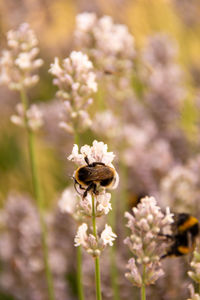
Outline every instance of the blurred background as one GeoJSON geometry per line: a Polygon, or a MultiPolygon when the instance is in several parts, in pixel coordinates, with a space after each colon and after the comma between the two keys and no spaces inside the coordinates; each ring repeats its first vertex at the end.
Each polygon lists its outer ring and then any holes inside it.
{"type": "MultiPolygon", "coordinates": [[[[22,22],[28,22],[39,38],[40,56],[45,62],[40,71],[40,80],[37,86],[28,91],[28,95],[31,103],[37,103],[43,112],[45,123],[37,138],[37,158],[47,213],[49,214],[50,231],[54,232],[52,253],[55,259],[55,265],[62,265],[61,256],[55,251],[60,245],[54,236],[59,236],[61,241],[67,235],[68,239],[62,246],[62,259],[73,254],[73,237],[76,231],[74,223],[71,219],[64,225],[65,215],[52,217],[51,212],[57,210],[57,204],[60,194],[71,182],[70,176],[74,167],[66,160],[71,151],[74,141],[72,136],[58,127],[60,108],[56,101],[55,94],[57,89],[52,83],[52,77],[48,70],[55,57],[66,58],[77,46],[74,40],[75,19],[77,14],[84,12],[95,12],[99,18],[107,14],[112,17],[114,23],[126,24],[130,32],[134,37],[135,54],[131,81],[132,93],[131,97],[125,97],[123,117],[132,127],[126,130],[127,139],[132,140],[122,152],[117,146],[118,140],[104,135],[96,130],[88,130],[81,135],[81,145],[90,144],[95,138],[109,144],[109,150],[118,154],[117,165],[122,179],[120,187],[122,203],[126,197],[126,204],[133,207],[143,195],[156,195],[159,199],[159,204],[163,207],[170,205],[172,209],[182,210],[187,208],[189,212],[199,216],[199,205],[200,177],[199,172],[200,160],[199,156],[200,134],[200,0],[81,0],[77,1],[63,0],[8,0],[0,2],[0,46],[2,51],[6,46],[6,34],[9,29],[16,29],[22,22]],[[162,76],[169,65],[176,68],[162,76]],[[159,64],[159,73],[154,73],[159,64]],[[164,80],[159,82],[159,77],[164,80]]],[[[18,128],[10,122],[10,116],[15,113],[15,106],[19,101],[19,94],[0,85],[0,207],[6,211],[6,217],[13,221],[13,225],[6,224],[11,233],[9,239],[16,238],[15,225],[17,229],[24,207],[28,216],[34,219],[34,214],[26,205],[23,198],[33,198],[27,146],[26,135],[22,128],[18,128]]],[[[188,280],[186,276],[187,262],[177,259],[176,263],[166,267],[167,276],[148,294],[156,300],[167,300],[186,299],[188,280]],[[175,273],[176,281],[170,274],[175,273]]],[[[10,273],[17,275],[19,271],[10,259],[9,271],[5,266],[6,258],[2,255],[1,273],[2,277],[0,299],[20,299],[47,300],[46,296],[38,292],[29,299],[30,289],[36,291],[39,283],[37,282],[26,290],[21,281],[15,281],[10,273]],[[8,290],[17,285],[20,287],[13,294],[8,290]]],[[[65,294],[58,293],[57,299],[77,299],[75,283],[75,265],[71,262],[67,262],[64,270],[54,272],[59,275],[55,286],[65,294]],[[60,275],[68,285],[67,288],[60,287],[60,275]]],[[[120,299],[128,299],[132,293],[132,286],[123,279],[125,259],[122,239],[117,245],[121,252],[119,255],[120,284],[125,286],[120,299]]],[[[90,109],[91,116],[95,116],[99,108],[102,112],[109,95],[105,87],[100,86],[98,93],[94,97],[94,103],[90,109]]],[[[91,286],[90,258],[86,257],[84,268],[89,273],[84,286],[91,286]]],[[[110,290],[106,285],[108,273],[103,278],[105,285],[103,299],[114,299],[110,290]]],[[[94,299],[94,293],[87,292],[88,299],[94,299]]],[[[5,238],[2,247],[10,246],[5,238]]],[[[5,228],[0,224],[2,236],[5,228]]],[[[124,211],[124,207],[120,206],[116,209],[124,211]]],[[[120,232],[118,223],[115,229],[120,232]]],[[[4,216],[1,221],[5,221],[4,216]]]]}
{"type": "MultiPolygon", "coordinates": [[[[56,89],[52,84],[52,77],[48,72],[49,66],[55,56],[66,58],[73,48],[73,39],[72,35],[74,28],[76,14],[85,11],[96,12],[98,16],[107,15],[112,16],[115,22],[126,24],[135,38],[136,51],[140,52],[147,42],[147,38],[156,33],[165,33],[175,40],[178,46],[177,60],[184,72],[184,83],[187,89],[181,113],[182,115],[181,121],[184,129],[191,139],[196,139],[197,130],[196,125],[198,112],[194,106],[200,83],[200,61],[199,57],[200,49],[199,35],[200,31],[200,4],[198,0],[143,0],[91,1],[49,0],[41,1],[37,0],[19,1],[11,1],[1,1],[0,10],[1,49],[3,49],[6,41],[5,36],[7,31],[18,26],[21,22],[28,22],[35,31],[39,39],[40,55],[44,60],[44,65],[40,71],[41,80],[38,86],[30,91],[31,101],[47,103],[53,99],[56,89]]],[[[1,180],[0,203],[4,203],[7,192],[13,189],[30,192],[30,182],[26,166],[26,149],[21,131],[10,123],[10,116],[14,111],[18,95],[1,87],[0,148],[0,176],[1,180]]],[[[55,147],[49,142],[43,147],[40,143],[44,143],[43,139],[39,142],[41,167],[42,177],[45,182],[48,204],[52,203],[56,191],[64,188],[67,179],[63,161],[66,157],[58,156],[55,147]]]]}

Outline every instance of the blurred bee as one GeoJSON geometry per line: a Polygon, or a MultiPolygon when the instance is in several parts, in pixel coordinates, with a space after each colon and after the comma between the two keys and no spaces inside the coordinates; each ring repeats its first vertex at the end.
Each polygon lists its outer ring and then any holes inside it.
{"type": "Polygon", "coordinates": [[[170,256],[181,256],[192,252],[194,248],[197,237],[199,233],[199,224],[198,220],[194,217],[187,213],[178,213],[180,214],[175,214],[175,220],[173,224],[172,225],[172,230],[173,234],[171,235],[163,235],[167,238],[170,239],[172,243],[170,247],[167,250],[166,254],[162,255],[161,258],[164,258],[170,256]]]}
{"type": "Polygon", "coordinates": [[[100,186],[106,188],[114,188],[117,186],[118,182],[118,175],[114,168],[111,167],[106,165],[102,162],[97,162],[89,163],[89,161],[87,157],[85,157],[85,161],[87,165],[82,166],[77,169],[73,178],[75,183],[75,187],[78,193],[79,193],[76,187],[77,184],[81,190],[82,189],[85,190],[83,194],[83,198],[86,197],[88,192],[91,191],[95,194],[98,194],[98,187],[100,186]]]}
{"type": "Polygon", "coordinates": [[[128,207],[131,211],[132,209],[132,208],[137,206],[140,202],[142,198],[143,198],[147,195],[149,194],[147,193],[142,192],[137,194],[130,193],[130,195],[128,197],[128,207]]]}

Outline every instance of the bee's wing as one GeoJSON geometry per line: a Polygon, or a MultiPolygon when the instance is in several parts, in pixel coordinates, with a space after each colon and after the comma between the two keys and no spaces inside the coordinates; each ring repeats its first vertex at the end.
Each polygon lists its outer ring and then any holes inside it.
{"type": "Polygon", "coordinates": [[[191,232],[187,232],[187,237],[189,250],[190,248],[192,250],[194,246],[194,240],[192,235],[191,232]]]}
{"type": "Polygon", "coordinates": [[[98,168],[91,167],[87,167],[86,169],[87,171],[86,180],[89,181],[96,181],[94,180],[98,181],[103,180],[109,178],[110,178],[110,173],[107,168],[102,167],[98,168]]]}

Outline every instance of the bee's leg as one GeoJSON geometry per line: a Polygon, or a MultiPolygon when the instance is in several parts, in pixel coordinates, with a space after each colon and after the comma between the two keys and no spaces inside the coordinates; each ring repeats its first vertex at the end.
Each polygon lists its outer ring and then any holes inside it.
{"type": "Polygon", "coordinates": [[[83,195],[83,199],[84,198],[86,197],[88,192],[93,189],[93,192],[96,188],[96,184],[94,184],[93,182],[89,184],[83,195]]]}
{"type": "Polygon", "coordinates": [[[93,192],[96,196],[97,195],[100,193],[97,191],[97,186],[94,182],[93,184],[94,185],[93,192]]]}
{"type": "Polygon", "coordinates": [[[77,193],[81,195],[82,195],[77,189],[77,184],[81,190],[85,190],[85,188],[80,185],[74,177],[72,177],[74,181],[74,187],[77,193]]]}
{"type": "Polygon", "coordinates": [[[78,185],[81,190],[85,190],[86,189],[82,187],[78,182],[74,182],[74,187],[77,193],[82,196],[82,194],[78,191],[77,187],[77,183],[78,185]]]}
{"type": "Polygon", "coordinates": [[[86,163],[88,166],[90,165],[89,160],[87,156],[86,155],[84,159],[86,163]]]}
{"type": "Polygon", "coordinates": [[[162,236],[168,238],[168,239],[172,239],[173,241],[174,237],[174,236],[167,234],[158,233],[158,236],[162,236]]]}
{"type": "Polygon", "coordinates": [[[169,250],[164,254],[160,256],[160,259],[163,259],[167,257],[175,255],[176,256],[177,256],[176,253],[176,249],[173,245],[171,249],[167,249],[169,250]]]}
{"type": "Polygon", "coordinates": [[[101,162],[94,162],[88,165],[91,167],[95,167],[97,165],[101,165],[105,166],[105,163],[101,162]]]}
{"type": "Polygon", "coordinates": [[[171,255],[167,253],[165,254],[160,256],[160,259],[163,259],[171,255]]]}

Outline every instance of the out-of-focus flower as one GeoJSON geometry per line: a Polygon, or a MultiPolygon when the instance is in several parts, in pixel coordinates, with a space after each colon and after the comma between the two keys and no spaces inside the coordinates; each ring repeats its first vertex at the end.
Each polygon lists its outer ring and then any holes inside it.
{"type": "Polygon", "coordinates": [[[194,281],[199,284],[200,284],[200,250],[199,252],[200,248],[198,244],[193,254],[193,258],[190,264],[191,268],[192,266],[193,271],[188,271],[188,274],[193,280],[194,281]]]}
{"type": "Polygon", "coordinates": [[[128,222],[127,227],[131,229],[131,235],[125,239],[124,243],[128,245],[129,248],[133,254],[134,257],[131,261],[130,259],[127,267],[129,268],[130,272],[126,273],[125,275],[133,284],[141,287],[141,278],[143,278],[143,284],[147,285],[152,284],[162,275],[163,275],[163,271],[160,264],[160,257],[164,249],[164,245],[160,239],[158,234],[163,232],[173,221],[172,215],[167,208],[165,216],[161,211],[160,207],[158,207],[155,198],[151,197],[145,197],[140,202],[137,207],[133,208],[133,215],[127,212],[125,213],[125,217],[128,218],[128,222]],[[145,274],[141,275],[143,271],[141,271],[141,265],[145,266],[145,274]]]}
{"type": "Polygon", "coordinates": [[[71,215],[75,220],[79,222],[82,221],[82,220],[84,216],[80,211],[81,196],[75,192],[74,187],[67,187],[63,192],[59,200],[58,205],[62,213],[67,213],[71,215]]]}
{"type": "Polygon", "coordinates": [[[191,283],[188,287],[190,291],[190,294],[191,298],[186,299],[188,300],[200,300],[200,295],[197,293],[195,293],[194,288],[192,284],[191,283]]]}
{"type": "Polygon", "coordinates": [[[134,42],[133,36],[129,33],[128,29],[125,25],[115,24],[110,16],[104,16],[98,19],[94,13],[81,13],[76,18],[75,41],[78,48],[88,55],[93,62],[96,68],[99,72],[98,74],[101,79],[105,79],[105,83],[107,83],[107,89],[110,95],[116,99],[120,100],[124,99],[124,95],[132,94],[130,81],[132,72],[133,63],[133,59],[135,55],[134,42]],[[107,72],[109,76],[106,76],[107,72]]]}
{"type": "Polygon", "coordinates": [[[134,136],[130,138],[131,145],[130,145],[124,150],[123,157],[125,163],[129,166],[130,170],[130,181],[129,185],[131,189],[135,192],[144,194],[144,191],[155,195],[158,191],[160,185],[160,181],[169,171],[173,167],[174,159],[171,147],[167,140],[156,137],[151,130],[141,129],[131,125],[128,129],[126,134],[128,139],[128,132],[131,136],[131,127],[133,130],[134,136]],[[134,178],[134,181],[131,179],[134,178]]]}
{"type": "Polygon", "coordinates": [[[92,128],[96,134],[110,138],[116,138],[120,135],[121,137],[120,131],[121,127],[120,126],[119,119],[115,116],[111,110],[104,110],[106,111],[98,112],[97,112],[94,118],[93,125],[92,123],[92,128]]]}
{"type": "Polygon", "coordinates": [[[177,46],[175,42],[170,39],[171,38],[166,35],[156,34],[154,37],[149,39],[148,43],[148,47],[144,50],[143,55],[145,61],[149,62],[149,64],[153,66],[158,65],[164,66],[165,65],[171,64],[172,59],[173,60],[177,53],[177,46]]]}
{"type": "Polygon", "coordinates": [[[43,60],[36,58],[39,52],[38,46],[38,41],[33,31],[27,23],[22,23],[16,31],[12,30],[8,32],[7,36],[8,50],[4,50],[0,59],[0,83],[7,85],[11,89],[19,90],[25,87],[29,87],[33,86],[37,83],[39,79],[38,75],[34,74],[39,67],[43,64],[43,60]]]}
{"type": "Polygon", "coordinates": [[[182,72],[180,68],[175,61],[175,57],[177,50],[177,46],[165,35],[157,34],[149,39],[148,45],[144,51],[143,59],[146,66],[149,71],[144,74],[144,80],[147,86],[147,90],[145,98],[148,108],[157,124],[159,129],[163,136],[163,132],[170,132],[174,130],[174,126],[178,127],[175,122],[179,116],[182,102],[185,96],[185,92],[183,87],[182,72]]]}
{"type": "MultiPolygon", "coordinates": [[[[41,111],[39,109],[37,105],[33,104],[33,106],[32,104],[28,110],[27,109],[26,116],[28,121],[28,125],[31,130],[35,131],[39,129],[43,124],[43,115],[41,111]]],[[[24,114],[24,110],[22,104],[18,103],[16,107],[17,115],[12,115],[11,118],[12,123],[16,124],[16,125],[24,127],[25,126],[25,122],[24,118],[25,118],[24,114]]]]}
{"type": "Polygon", "coordinates": [[[49,71],[55,78],[53,82],[59,89],[56,94],[58,98],[64,102],[65,113],[63,113],[62,117],[62,121],[60,122],[60,126],[65,129],[72,134],[76,130],[82,130],[92,124],[87,111],[87,107],[93,102],[92,95],[94,93],[97,91],[97,85],[95,73],[93,71],[93,66],[92,62],[88,59],[87,55],[80,52],[73,51],[68,58],[64,59],[60,64],[58,57],[57,59],[56,57],[54,63],[52,63],[49,71]]]}
{"type": "Polygon", "coordinates": [[[167,176],[162,179],[161,184],[161,194],[162,200],[165,204],[170,206],[178,212],[187,211],[194,214],[194,210],[198,209],[199,195],[199,186],[198,184],[199,180],[199,176],[197,171],[196,173],[187,165],[177,165],[171,170],[167,176]]]}
{"type": "MultiPolygon", "coordinates": [[[[36,209],[33,205],[30,200],[25,197],[20,197],[13,194],[7,199],[6,204],[2,212],[3,217],[2,223],[0,243],[1,276],[0,281],[0,289],[18,299],[26,300],[28,295],[29,300],[44,300],[48,297],[46,288],[44,290],[45,282],[44,262],[42,253],[41,234],[39,219],[36,209]]],[[[66,274],[67,261],[66,254],[66,245],[65,247],[65,251],[60,247],[54,244],[57,237],[54,231],[50,231],[49,250],[50,259],[53,275],[55,289],[56,299],[63,299],[63,295],[67,293],[68,294],[66,281],[64,279],[64,274],[66,274]]],[[[55,232],[57,226],[53,226],[55,232]]],[[[62,239],[59,239],[60,246],[62,239]]],[[[63,240],[65,236],[63,233],[63,240]]]]}
{"type": "Polygon", "coordinates": [[[80,46],[89,53],[88,54],[94,59],[96,63],[100,64],[104,70],[109,70],[113,71],[121,69],[130,68],[131,66],[131,61],[133,58],[135,53],[134,48],[134,40],[132,35],[128,32],[128,28],[124,25],[119,24],[115,24],[110,16],[103,16],[102,18],[98,19],[94,13],[83,13],[76,16],[76,21],[75,40],[78,46],[80,46]]]}
{"type": "Polygon", "coordinates": [[[170,1],[174,4],[176,11],[176,12],[181,18],[185,25],[192,28],[199,25],[199,1],[197,0],[190,0],[192,1],[184,0],[172,0],[170,1]]]}

